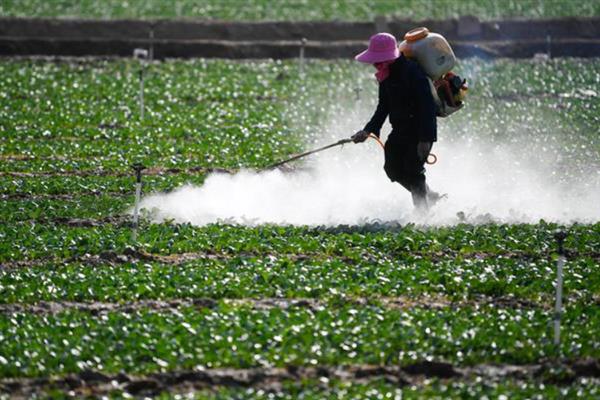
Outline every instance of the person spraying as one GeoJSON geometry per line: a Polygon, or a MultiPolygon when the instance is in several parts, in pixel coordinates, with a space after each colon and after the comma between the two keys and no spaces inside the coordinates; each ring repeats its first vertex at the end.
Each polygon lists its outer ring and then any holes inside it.
{"type": "MultiPolygon", "coordinates": [[[[437,138],[437,117],[440,111],[439,101],[428,75],[420,63],[407,57],[399,48],[395,37],[388,33],[378,33],[370,38],[368,49],[355,56],[356,61],[373,65],[377,69],[375,76],[379,84],[377,107],[369,122],[350,138],[356,143],[364,142],[371,132],[379,138],[382,125],[388,117],[393,129],[384,145],[385,157],[384,170],[391,181],[397,182],[411,193],[413,202],[417,209],[427,209],[442,197],[427,186],[424,165],[437,138]]],[[[442,61],[450,65],[445,74],[454,64],[453,53],[451,59],[442,61]]]]}

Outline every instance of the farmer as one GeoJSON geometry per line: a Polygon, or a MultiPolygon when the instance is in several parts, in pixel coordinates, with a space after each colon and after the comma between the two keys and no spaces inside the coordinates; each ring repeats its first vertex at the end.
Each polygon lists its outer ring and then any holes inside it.
{"type": "Polygon", "coordinates": [[[378,33],[370,38],[368,49],[357,55],[355,59],[361,62],[371,64],[377,69],[375,76],[379,83],[378,105],[372,117],[363,129],[352,136],[352,140],[356,143],[364,142],[372,132],[379,138],[381,127],[389,115],[392,131],[385,144],[385,159],[384,170],[391,181],[399,183],[411,193],[414,205],[419,210],[425,210],[439,199],[441,195],[429,190],[426,181],[424,164],[437,137],[436,108],[428,79],[424,71],[417,63],[406,58],[399,50],[395,37],[388,33],[378,33]]]}

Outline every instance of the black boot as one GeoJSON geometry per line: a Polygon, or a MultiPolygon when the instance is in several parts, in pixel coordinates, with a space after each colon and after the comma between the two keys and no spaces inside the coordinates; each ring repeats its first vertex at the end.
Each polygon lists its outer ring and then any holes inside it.
{"type": "Polygon", "coordinates": [[[430,207],[434,206],[437,202],[447,197],[447,194],[441,194],[437,192],[433,191],[427,186],[427,195],[426,193],[427,200],[429,207],[430,207]]]}
{"type": "Polygon", "coordinates": [[[420,211],[426,211],[429,209],[428,198],[427,193],[428,195],[428,188],[424,181],[414,184],[411,188],[411,192],[413,203],[416,209],[420,211]]]}

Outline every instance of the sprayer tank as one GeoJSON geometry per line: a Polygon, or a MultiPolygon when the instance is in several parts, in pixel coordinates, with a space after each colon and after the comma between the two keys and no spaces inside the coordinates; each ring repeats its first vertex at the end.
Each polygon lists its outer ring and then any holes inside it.
{"type": "Polygon", "coordinates": [[[422,27],[411,30],[404,35],[405,40],[399,45],[399,49],[406,57],[415,59],[423,68],[426,73],[431,79],[436,80],[440,78],[454,67],[456,60],[455,56],[450,46],[444,37],[439,34],[430,32],[427,28],[422,27]]]}

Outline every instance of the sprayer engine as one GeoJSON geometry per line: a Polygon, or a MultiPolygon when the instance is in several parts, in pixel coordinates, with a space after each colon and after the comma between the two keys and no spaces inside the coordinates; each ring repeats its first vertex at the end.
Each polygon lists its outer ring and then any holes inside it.
{"type": "Polygon", "coordinates": [[[449,72],[440,79],[434,82],[434,84],[438,97],[448,105],[455,107],[460,106],[466,95],[468,88],[467,81],[459,76],[451,72],[449,72]]]}
{"type": "Polygon", "coordinates": [[[464,104],[463,102],[467,92],[468,88],[466,80],[451,72],[448,72],[441,78],[435,81],[430,81],[433,96],[438,110],[437,114],[441,117],[446,117],[452,114],[462,108],[464,104]]]}

